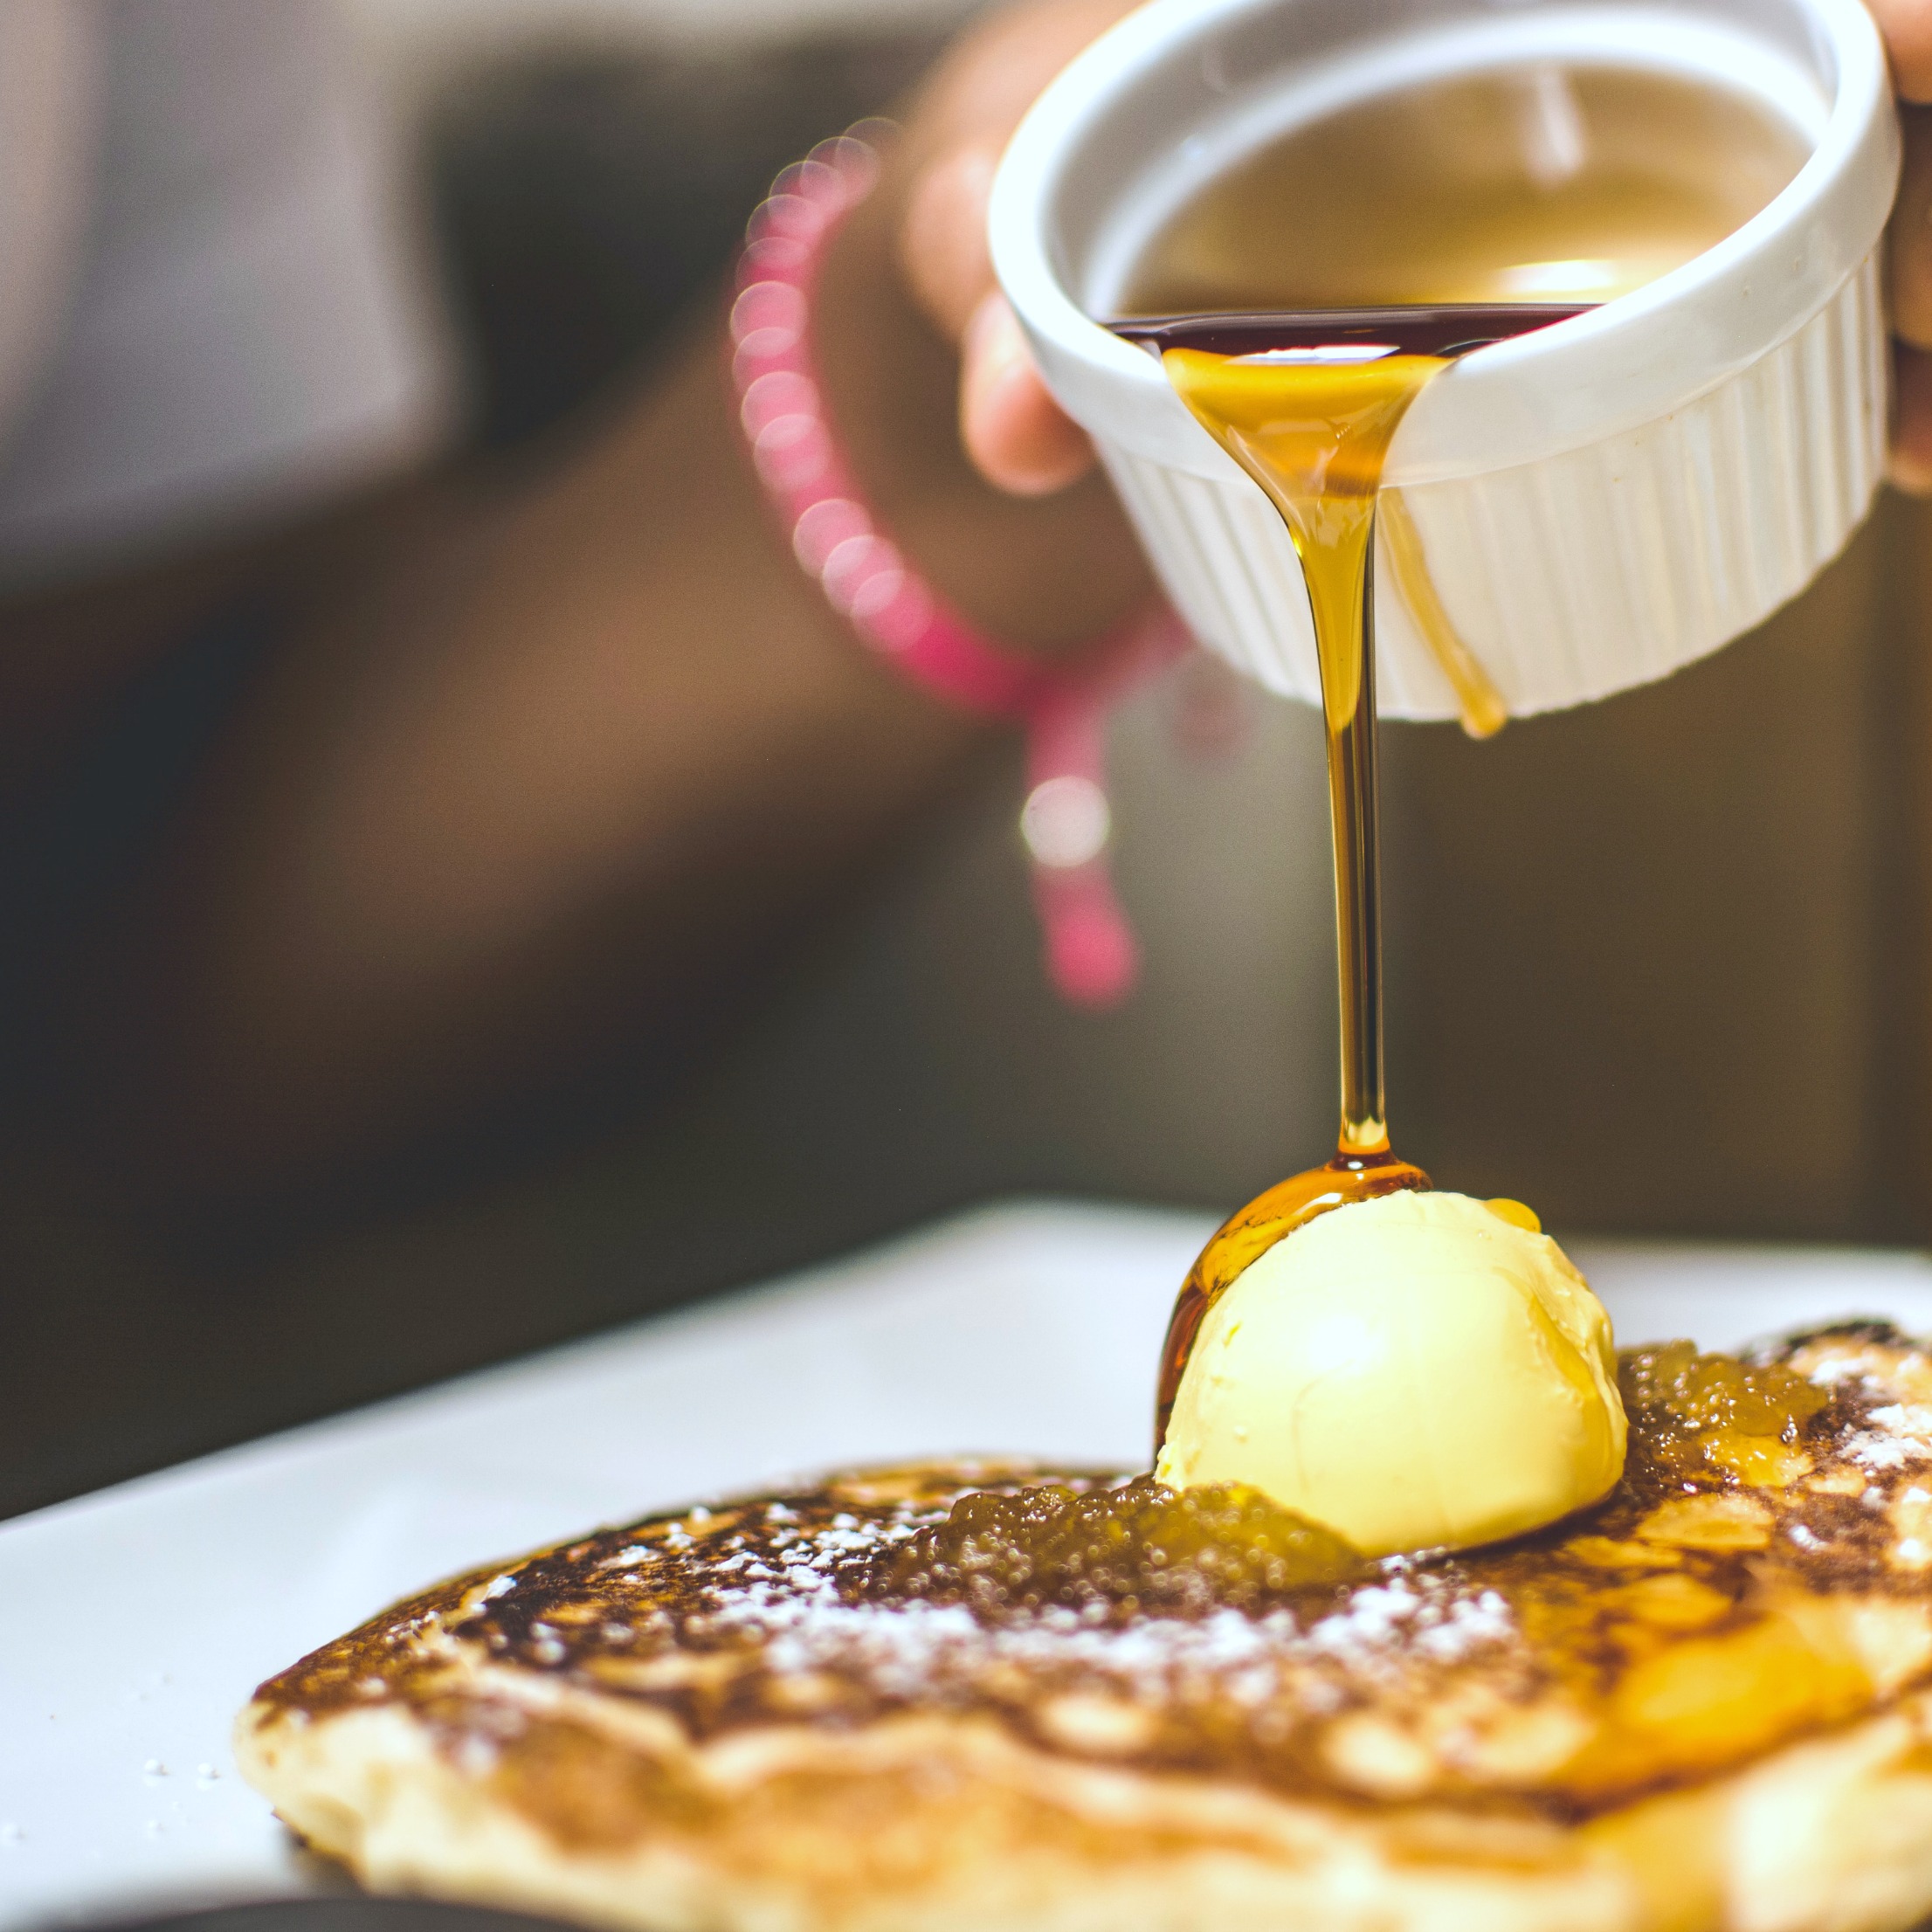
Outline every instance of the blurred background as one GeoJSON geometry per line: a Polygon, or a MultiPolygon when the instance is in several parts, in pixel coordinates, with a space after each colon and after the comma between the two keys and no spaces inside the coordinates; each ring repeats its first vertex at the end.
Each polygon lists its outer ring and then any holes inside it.
{"type": "MultiPolygon", "coordinates": [[[[134,869],[197,756],[257,673],[263,641],[243,624],[145,670],[56,746],[13,748],[0,843],[0,1514],[27,1508],[169,1460],[756,1279],[997,1195],[1082,1195],[1225,1211],[1329,1149],[1335,1110],[1332,932],[1318,723],[1196,659],[1136,693],[1114,719],[1117,876],[1146,952],[1142,986],[1117,1013],[1070,1012],[1045,987],[1018,832],[1021,749],[995,742],[868,873],[707,1000],[681,1039],[639,1041],[353,1183],[196,1217],[140,1208],[46,1127],[59,1107],[35,1056],[48,936],[74,928],[134,869]]],[[[1926,882],[1929,875],[1924,513],[1889,500],[1844,560],[1763,631],[1661,686],[1473,744],[1446,727],[1386,729],[1392,1114],[1399,1148],[1449,1186],[1528,1198],[1559,1232],[1918,1243],[1927,1232],[1926,882]]],[[[326,44],[383,217],[398,306],[368,326],[398,348],[384,436],[515,470],[569,451],[709,310],[745,219],[775,172],[819,138],[901,96],[972,9],[925,0],[357,0],[330,17],[326,44]]],[[[88,499],[56,459],[93,434],[101,390],[79,344],[0,445],[0,550],[20,573],[140,508],[141,464],[190,437],[162,421],[112,465],[121,491],[88,499]]],[[[57,111],[90,209],[66,220],[78,286],[113,268],[116,227],[153,188],[134,85],[109,61],[57,111]]],[[[210,0],[102,0],[133,71],[210,0]]],[[[254,31],[276,11],[230,0],[218,36],[254,31]]]]}

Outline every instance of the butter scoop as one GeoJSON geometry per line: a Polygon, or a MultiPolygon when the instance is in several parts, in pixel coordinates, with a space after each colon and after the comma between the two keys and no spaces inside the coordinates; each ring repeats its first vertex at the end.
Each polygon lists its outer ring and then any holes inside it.
{"type": "Polygon", "coordinates": [[[1338,1207],[1284,1237],[1251,1263],[1207,1310],[1183,1376],[1155,1474],[1172,1488],[1245,1481],[1370,1555],[1480,1543],[1529,1531],[1598,1500],[1621,1474],[1626,1439],[1609,1317],[1579,1273],[1525,1209],[1451,1193],[1401,1191],[1338,1207]]]}

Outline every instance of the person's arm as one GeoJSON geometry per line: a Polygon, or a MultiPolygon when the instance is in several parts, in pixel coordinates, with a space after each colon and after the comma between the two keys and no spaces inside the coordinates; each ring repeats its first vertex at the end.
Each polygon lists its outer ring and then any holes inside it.
{"type": "MultiPolygon", "coordinates": [[[[675,1023],[687,1001],[886,851],[947,786],[984,729],[876,663],[794,562],[752,477],[724,374],[721,312],[705,321],[654,385],[575,459],[520,488],[438,490],[397,508],[372,535],[325,549],[276,673],[228,740],[120,940],[80,986],[100,1127],[190,1184],[259,1178],[410,1131],[629,1032],[675,1023]]],[[[1035,38],[1032,76],[1017,75],[1010,38],[963,49],[909,119],[905,147],[835,243],[818,301],[818,343],[831,409],[886,525],[931,578],[989,631],[1047,658],[1079,650],[1146,600],[1149,580],[1122,519],[1098,476],[1031,501],[990,486],[963,454],[956,424],[956,355],[910,297],[901,263],[929,126],[961,85],[997,68],[1017,104],[991,119],[998,132],[1069,52],[1066,34],[1035,38]]],[[[1082,39],[1120,6],[1034,9],[1020,29],[1077,17],[1082,39]]]]}

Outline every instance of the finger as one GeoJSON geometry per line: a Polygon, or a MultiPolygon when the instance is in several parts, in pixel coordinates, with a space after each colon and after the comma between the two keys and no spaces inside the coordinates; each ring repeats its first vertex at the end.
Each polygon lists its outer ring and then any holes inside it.
{"type": "Polygon", "coordinates": [[[903,160],[909,182],[901,204],[897,246],[901,273],[920,305],[949,342],[958,343],[971,316],[994,280],[986,238],[987,210],[994,173],[1006,142],[1042,87],[1085,46],[1128,10],[1133,0],[1049,0],[999,12],[963,38],[924,87],[909,117],[903,160]]]}
{"type": "Polygon", "coordinates": [[[921,157],[974,141],[988,142],[998,151],[1045,85],[1094,38],[1137,5],[1140,0],[1037,0],[1032,3],[992,10],[990,17],[963,36],[922,88],[907,123],[908,139],[921,157]]]}
{"type": "Polygon", "coordinates": [[[909,119],[903,162],[907,173],[895,249],[901,273],[920,307],[962,352],[959,410],[962,438],[970,459],[994,486],[1026,496],[1051,493],[1087,473],[1094,458],[1084,434],[1057,408],[1035,370],[1017,324],[1003,301],[993,301],[995,285],[986,237],[987,204],[999,153],[1038,92],[1074,55],[1132,7],[1135,0],[1047,0],[1000,12],[963,39],[923,91],[909,119]]]}
{"type": "Polygon", "coordinates": [[[1885,39],[1897,90],[1907,101],[1932,101],[1932,0],[1867,0],[1867,4],[1885,39]]]}
{"type": "Polygon", "coordinates": [[[987,208],[998,156],[997,146],[975,141],[944,152],[919,172],[909,190],[899,237],[899,256],[905,279],[921,307],[949,342],[960,342],[972,315],[994,280],[987,238],[987,208]]]}
{"type": "Polygon", "coordinates": [[[984,296],[968,325],[963,348],[960,417],[962,440],[971,460],[994,486],[1023,496],[1045,495],[1068,486],[1092,468],[1095,453],[1085,433],[1059,410],[1039,376],[1016,316],[997,292],[984,296]]]}
{"type": "Polygon", "coordinates": [[[1915,495],[1932,495],[1932,355],[1901,344],[1895,353],[1895,416],[1890,464],[1891,480],[1901,489],[1915,495]]]}
{"type": "Polygon", "coordinates": [[[1901,183],[1887,234],[1894,329],[1899,335],[1920,347],[1932,347],[1932,109],[1911,109],[1904,116],[1905,149],[1901,183]]]}

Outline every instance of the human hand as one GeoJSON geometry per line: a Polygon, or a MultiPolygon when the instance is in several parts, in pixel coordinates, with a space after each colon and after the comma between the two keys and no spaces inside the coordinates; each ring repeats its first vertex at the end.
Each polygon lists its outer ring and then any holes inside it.
{"type": "Polygon", "coordinates": [[[1144,558],[1083,432],[1058,409],[1034,368],[1017,322],[997,290],[986,240],[987,201],[996,166],[1011,133],[1040,91],[1084,46],[1130,10],[1135,0],[1020,0],[962,37],[906,106],[900,136],[886,146],[878,187],[844,220],[827,256],[813,301],[820,387],[849,460],[884,525],[930,581],[977,624],[1013,648],[1058,656],[1081,652],[1144,607],[1152,586],[1144,558]]]}
{"type": "MultiPolygon", "coordinates": [[[[986,201],[1002,148],[1035,96],[1073,56],[1131,9],[1132,0],[1047,0],[1004,14],[962,42],[930,83],[911,129],[913,177],[898,245],[902,272],[922,310],[961,351],[959,405],[962,443],[982,474],[997,486],[1020,496],[1050,494],[1084,475],[1094,459],[1086,437],[1053,403],[1032,363],[1018,324],[994,282],[985,238],[986,201]]],[[[1894,335],[1896,408],[1891,474],[1901,489],[1932,495],[1932,0],[1867,0],[1887,43],[1901,108],[1905,141],[1904,169],[1888,241],[1894,335]]]]}
{"type": "Polygon", "coordinates": [[[1019,496],[1057,493],[1086,474],[1095,459],[1087,436],[1059,409],[1036,370],[1017,319],[995,283],[986,238],[987,204],[995,170],[1006,141],[1038,93],[1083,47],[1129,11],[1137,0],[1045,0],[1004,12],[959,43],[923,91],[907,126],[909,183],[898,238],[900,267],[918,305],[960,355],[959,413],[962,444],[982,474],[996,486],[1019,496]]]}

